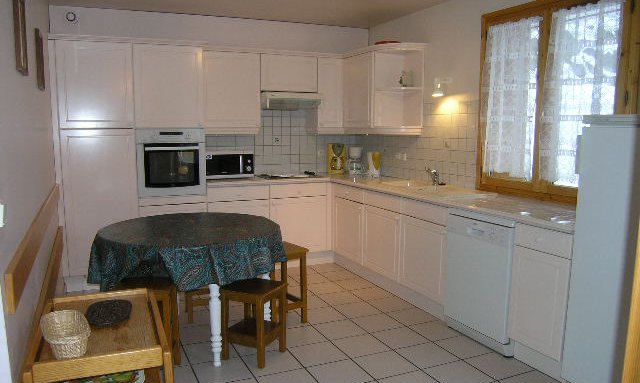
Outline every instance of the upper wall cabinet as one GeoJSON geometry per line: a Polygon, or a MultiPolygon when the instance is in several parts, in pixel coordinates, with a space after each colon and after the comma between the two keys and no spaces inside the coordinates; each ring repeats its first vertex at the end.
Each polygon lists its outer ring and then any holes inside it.
{"type": "Polygon", "coordinates": [[[317,57],[273,54],[261,54],[261,91],[318,92],[318,61],[317,57]]]}
{"type": "Polygon", "coordinates": [[[343,115],[345,128],[359,128],[368,129],[371,124],[371,80],[373,71],[372,62],[373,53],[365,53],[358,55],[346,58],[344,62],[344,108],[343,115]]]}
{"type": "Polygon", "coordinates": [[[346,131],[352,133],[402,135],[419,135],[422,130],[423,109],[424,55],[425,44],[399,43],[368,47],[363,52],[347,58],[345,62],[345,83],[344,120],[346,131]]]}
{"type": "Polygon", "coordinates": [[[322,101],[316,110],[309,110],[306,121],[308,130],[313,133],[320,134],[340,134],[344,132],[343,121],[343,59],[339,58],[321,57],[318,60],[318,93],[322,96],[322,101]]]}
{"type": "Polygon", "coordinates": [[[55,44],[55,73],[56,77],[59,125],[60,129],[75,128],[129,128],[134,124],[131,43],[124,42],[65,41],[57,40],[55,44]]]}
{"type": "Polygon", "coordinates": [[[202,126],[203,83],[202,78],[202,48],[190,46],[158,45],[153,44],[133,44],[135,99],[135,121],[136,127],[197,127],[202,126]]]}
{"type": "Polygon", "coordinates": [[[260,96],[260,55],[256,53],[221,52],[207,51],[204,55],[204,126],[207,134],[257,134],[261,125],[260,96]]]}

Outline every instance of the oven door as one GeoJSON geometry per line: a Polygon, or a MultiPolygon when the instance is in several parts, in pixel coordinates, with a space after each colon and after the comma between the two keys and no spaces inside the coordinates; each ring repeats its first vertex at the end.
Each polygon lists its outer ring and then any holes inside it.
{"type": "Polygon", "coordinates": [[[156,196],[206,194],[206,182],[203,176],[202,162],[200,158],[203,153],[201,144],[196,143],[147,143],[138,145],[139,194],[141,197],[156,196]]]}

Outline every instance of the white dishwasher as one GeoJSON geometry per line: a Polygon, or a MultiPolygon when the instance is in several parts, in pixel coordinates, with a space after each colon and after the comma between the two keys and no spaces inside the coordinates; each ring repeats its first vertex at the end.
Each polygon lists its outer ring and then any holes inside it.
{"type": "Polygon", "coordinates": [[[508,310],[511,278],[512,256],[515,232],[515,222],[505,219],[462,210],[450,209],[447,221],[447,266],[444,312],[447,324],[453,328],[506,356],[513,356],[513,344],[507,333],[508,310]]]}

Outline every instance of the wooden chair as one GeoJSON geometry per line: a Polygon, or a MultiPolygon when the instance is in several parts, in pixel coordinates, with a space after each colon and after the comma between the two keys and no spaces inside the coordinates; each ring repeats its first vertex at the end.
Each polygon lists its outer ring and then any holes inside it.
{"type": "Polygon", "coordinates": [[[229,359],[229,343],[237,343],[249,347],[257,348],[257,362],[258,368],[265,368],[265,347],[277,338],[279,342],[279,352],[286,352],[286,315],[285,307],[287,282],[262,279],[249,279],[234,282],[220,288],[220,294],[222,313],[221,335],[222,339],[222,359],[229,359]],[[245,310],[244,319],[229,328],[229,301],[235,301],[244,303],[246,309],[250,304],[251,310],[245,310]],[[264,319],[264,304],[275,300],[279,301],[278,321],[264,319]]]}
{"type": "MultiPolygon", "coordinates": [[[[306,258],[309,249],[284,241],[284,248],[288,261],[299,259],[300,265],[300,297],[287,293],[287,300],[286,310],[289,311],[301,308],[302,320],[303,324],[308,322],[307,301],[307,281],[306,258]]],[[[193,323],[193,313],[194,307],[201,306],[208,306],[209,302],[209,290],[207,286],[193,291],[185,292],[185,310],[188,315],[188,323],[193,323]]],[[[280,280],[287,281],[287,262],[281,262],[280,280]]],[[[270,277],[273,281],[275,278],[275,272],[271,272],[270,277]]]]}
{"type": "MultiPolygon", "coordinates": [[[[300,295],[298,296],[291,294],[287,291],[287,298],[286,311],[290,311],[299,308],[301,309],[302,320],[303,324],[308,322],[307,288],[306,256],[308,252],[308,249],[288,242],[284,242],[285,252],[287,257],[287,261],[280,264],[280,281],[287,281],[287,263],[288,261],[299,260],[299,269],[300,295]]],[[[270,273],[270,278],[275,281],[275,271],[270,273]]]]}
{"type": "Polygon", "coordinates": [[[194,307],[201,306],[209,306],[209,287],[204,287],[196,290],[190,291],[185,292],[185,310],[188,315],[188,323],[193,323],[194,311],[194,307]]]}
{"type": "Polygon", "coordinates": [[[123,289],[146,288],[152,291],[158,303],[167,340],[171,346],[174,362],[177,366],[181,364],[180,340],[179,331],[177,293],[176,287],[170,278],[133,278],[124,280],[119,284],[118,289],[123,289]]]}

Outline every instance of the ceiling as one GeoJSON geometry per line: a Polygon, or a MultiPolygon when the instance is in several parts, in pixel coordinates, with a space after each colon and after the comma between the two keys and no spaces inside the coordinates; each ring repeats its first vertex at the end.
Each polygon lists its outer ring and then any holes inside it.
{"type": "Polygon", "coordinates": [[[263,20],[285,21],[314,24],[363,28],[368,28],[440,3],[447,0],[50,0],[50,5],[59,5],[85,7],[192,14],[232,17],[263,20]]]}

